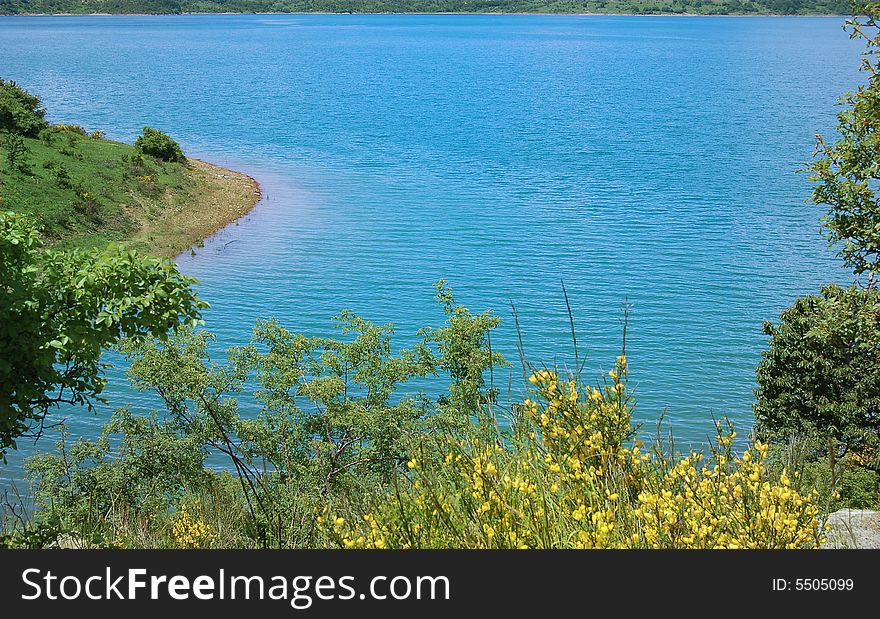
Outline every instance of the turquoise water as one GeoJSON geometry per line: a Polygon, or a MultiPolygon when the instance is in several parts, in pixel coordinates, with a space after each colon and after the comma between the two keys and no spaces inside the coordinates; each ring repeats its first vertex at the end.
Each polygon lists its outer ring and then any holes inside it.
{"type": "MultiPolygon", "coordinates": [[[[794,171],[810,157],[816,133],[833,129],[835,97],[858,84],[858,43],[849,41],[838,18],[733,18],[526,16],[183,16],[0,18],[0,74],[41,95],[54,120],[104,129],[111,138],[132,141],[145,123],[175,135],[190,154],[248,172],[260,181],[266,198],[252,213],[208,242],[196,255],[179,257],[181,268],[201,279],[201,295],[213,305],[206,320],[223,345],[243,343],[257,317],[277,317],[292,329],[330,335],[332,314],[349,307],[378,322],[394,322],[404,345],[421,326],[441,322],[431,283],[445,276],[461,300],[474,309],[495,308],[506,321],[492,344],[517,360],[510,300],[518,307],[529,357],[537,362],[571,363],[569,327],[560,281],[565,281],[591,373],[610,366],[619,349],[623,303],[631,303],[628,350],[639,399],[638,418],[649,423],[665,409],[680,443],[701,442],[711,431],[711,418],[726,415],[749,427],[754,371],[765,339],[760,328],[798,295],[817,290],[822,282],[847,279],[818,233],[819,208],[803,206],[810,183],[794,171]]],[[[125,388],[119,368],[111,373],[110,403],[146,410],[152,401],[125,388]]],[[[73,415],[75,431],[94,435],[108,409],[96,417],[73,415]]],[[[14,474],[31,446],[22,446],[3,473],[14,474]]]]}

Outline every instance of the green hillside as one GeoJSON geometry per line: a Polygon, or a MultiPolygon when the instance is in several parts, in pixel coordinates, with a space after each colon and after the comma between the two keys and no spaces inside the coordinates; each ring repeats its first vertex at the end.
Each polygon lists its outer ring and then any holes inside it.
{"type": "MultiPolygon", "coordinates": [[[[36,222],[45,241],[59,247],[96,247],[111,242],[123,242],[163,256],[172,256],[246,213],[260,197],[255,183],[250,177],[184,157],[154,156],[155,151],[105,139],[101,131],[90,132],[78,125],[51,125],[44,120],[45,112],[37,99],[13,83],[0,80],[0,209],[26,215],[36,222]]],[[[157,132],[175,146],[173,140],[157,132]]]]}

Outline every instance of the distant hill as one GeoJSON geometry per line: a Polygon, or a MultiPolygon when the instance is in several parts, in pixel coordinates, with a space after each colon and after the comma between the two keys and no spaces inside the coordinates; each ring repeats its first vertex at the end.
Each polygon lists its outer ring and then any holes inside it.
{"type": "Polygon", "coordinates": [[[316,12],[339,13],[577,13],[675,14],[688,13],[713,15],[724,14],[784,14],[789,15],[848,14],[852,8],[849,0],[604,0],[592,1],[564,0],[0,0],[0,14],[47,14],[69,13],[78,14],[101,13],[124,14],[230,13],[299,13],[316,12]]]}

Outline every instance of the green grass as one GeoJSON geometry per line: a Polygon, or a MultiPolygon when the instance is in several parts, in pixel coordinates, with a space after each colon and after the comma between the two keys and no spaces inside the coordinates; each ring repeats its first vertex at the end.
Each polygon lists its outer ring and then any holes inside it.
{"type": "Polygon", "coordinates": [[[8,137],[0,135],[0,195],[3,209],[25,214],[38,222],[47,243],[63,248],[94,247],[130,239],[141,229],[144,220],[160,216],[165,209],[178,207],[188,199],[197,185],[185,164],[164,162],[146,157],[140,157],[133,146],[69,130],[59,130],[50,131],[51,140],[24,138],[27,154],[12,167],[7,157],[8,137]]]}

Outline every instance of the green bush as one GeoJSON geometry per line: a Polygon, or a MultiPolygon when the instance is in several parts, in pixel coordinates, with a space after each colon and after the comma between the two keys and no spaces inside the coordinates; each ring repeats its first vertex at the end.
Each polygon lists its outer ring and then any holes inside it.
{"type": "Polygon", "coordinates": [[[0,130],[4,130],[10,133],[32,137],[36,137],[48,124],[45,120],[45,111],[38,97],[27,92],[13,81],[0,80],[0,130]]]}
{"type": "MultiPolygon", "coordinates": [[[[200,311],[206,306],[191,289],[194,280],[181,274],[171,262],[139,255],[118,246],[100,250],[64,252],[44,248],[33,222],[12,212],[0,212],[0,278],[3,293],[0,297],[0,456],[34,423],[39,424],[50,410],[61,404],[80,404],[90,408],[105,388],[101,350],[124,338],[158,337],[184,323],[191,324],[200,321],[200,311]]],[[[79,199],[94,202],[95,195],[84,191],[79,199]]]]}
{"type": "Polygon", "coordinates": [[[785,446],[787,468],[802,471],[802,480],[825,497],[822,502],[829,511],[842,507],[862,508],[878,506],[878,433],[880,429],[880,290],[831,285],[822,289],[821,295],[802,297],[782,313],[778,326],[766,322],[764,330],[771,337],[769,349],[762,353],[762,360],[757,369],[756,434],[764,439],[785,446]]]}
{"type": "Polygon", "coordinates": [[[864,453],[850,453],[835,463],[833,472],[829,462],[827,444],[815,438],[792,436],[787,441],[774,443],[768,459],[768,468],[776,474],[786,470],[793,473],[794,487],[801,492],[812,490],[816,493],[816,503],[827,514],[842,508],[865,509],[877,509],[880,504],[880,477],[874,469],[865,466],[864,453]]]}
{"type": "Polygon", "coordinates": [[[10,133],[5,138],[2,143],[6,153],[6,162],[10,170],[17,169],[23,172],[27,171],[27,157],[30,151],[22,137],[18,134],[10,133]]]}
{"type": "Polygon", "coordinates": [[[542,369],[531,376],[532,396],[516,408],[511,431],[502,430],[486,409],[461,436],[438,435],[418,438],[410,450],[411,458],[391,488],[376,493],[373,502],[354,514],[327,509],[318,520],[332,539],[343,548],[811,548],[821,545],[823,536],[813,493],[796,491],[786,470],[771,474],[764,463],[769,445],[757,442],[740,454],[733,453],[733,427],[719,423],[717,439],[705,453],[678,455],[666,451],[658,441],[644,446],[631,422],[634,399],[627,385],[627,360],[622,354],[613,368],[593,387],[581,383],[576,377],[542,369]]]}
{"type": "Polygon", "coordinates": [[[771,337],[769,349],[763,352],[758,369],[755,411],[758,434],[766,438],[784,438],[792,434],[812,436],[838,443],[844,452],[861,450],[868,435],[880,432],[880,291],[875,289],[845,288],[829,284],[820,294],[800,298],[781,314],[779,324],[764,323],[764,332],[771,337]]]}
{"type": "Polygon", "coordinates": [[[57,516],[66,528],[91,544],[106,544],[118,539],[127,545],[160,546],[222,545],[276,547],[305,547],[327,545],[316,525],[316,505],[331,505],[336,509],[353,509],[389,483],[405,460],[408,437],[469,420],[459,407],[486,402],[482,375],[487,363],[504,363],[499,354],[489,352],[486,331],[497,325],[497,318],[488,313],[474,315],[457,303],[442,282],[437,295],[448,315],[446,324],[435,330],[424,330],[424,341],[393,355],[391,347],[392,326],[378,326],[346,311],[336,318],[343,339],[315,338],[290,332],[274,322],[257,323],[251,344],[230,350],[228,364],[218,365],[208,356],[212,335],[186,329],[163,342],[127,341],[121,349],[132,358],[130,377],[135,388],[153,391],[165,402],[162,417],[141,418],[124,411],[116,416],[99,439],[66,445],[62,439],[57,451],[31,460],[30,468],[37,504],[45,515],[57,516]],[[399,391],[406,382],[442,372],[449,378],[450,396],[438,400],[399,391]],[[247,385],[260,385],[254,395],[263,408],[258,416],[242,415],[237,404],[247,385]],[[226,456],[233,476],[213,473],[202,461],[209,452],[226,456]],[[218,508],[221,493],[226,505],[218,508]]]}
{"type": "Polygon", "coordinates": [[[162,131],[149,127],[144,127],[142,134],[135,142],[135,148],[140,152],[158,159],[169,162],[182,163],[187,160],[179,144],[162,131]]]}
{"type": "Polygon", "coordinates": [[[52,517],[45,517],[34,523],[23,520],[17,520],[11,527],[8,522],[4,522],[1,530],[9,532],[0,533],[0,549],[41,549],[56,546],[59,540],[64,534],[57,519],[52,517]]]}

